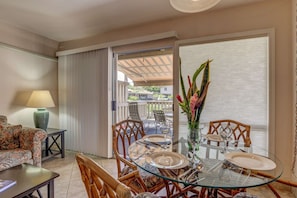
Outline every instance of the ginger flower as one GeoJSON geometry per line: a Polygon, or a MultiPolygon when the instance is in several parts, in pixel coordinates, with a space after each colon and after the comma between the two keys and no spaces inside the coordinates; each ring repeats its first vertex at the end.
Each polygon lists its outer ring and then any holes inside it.
{"type": "Polygon", "coordinates": [[[176,97],[182,110],[182,113],[184,113],[187,115],[188,123],[190,129],[194,129],[194,128],[198,129],[199,125],[200,116],[202,112],[204,105],[208,89],[209,83],[209,66],[211,61],[207,59],[207,61],[200,65],[200,66],[195,72],[191,80],[190,76],[188,76],[188,80],[189,88],[187,92],[186,94],[186,92],[182,75],[181,68],[180,69],[180,80],[182,91],[182,98],[179,94],[176,97]],[[202,80],[200,85],[200,89],[197,88],[196,81],[197,78],[202,70],[203,72],[202,80]]]}

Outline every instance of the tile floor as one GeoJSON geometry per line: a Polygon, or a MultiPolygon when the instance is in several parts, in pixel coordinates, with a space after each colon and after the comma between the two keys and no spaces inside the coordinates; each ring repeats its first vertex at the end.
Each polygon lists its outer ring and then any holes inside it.
{"type": "MultiPolygon", "coordinates": [[[[84,186],[82,182],[79,170],[75,160],[75,153],[73,152],[67,151],[64,159],[57,157],[43,162],[43,167],[47,169],[51,170],[60,174],[60,176],[55,181],[55,198],[87,198],[87,195],[85,191],[84,186]]],[[[108,171],[114,176],[116,177],[117,173],[116,167],[116,163],[114,159],[109,159],[91,156],[94,160],[103,166],[108,171]]],[[[248,191],[251,194],[257,195],[260,198],[273,198],[275,197],[270,190],[265,186],[260,187],[252,188],[248,189],[248,191]]],[[[283,186],[278,186],[279,188],[278,192],[280,193],[282,198],[295,198],[295,196],[291,193],[289,189],[283,186]]],[[[46,189],[45,187],[41,189],[41,193],[46,197],[46,189]]]]}

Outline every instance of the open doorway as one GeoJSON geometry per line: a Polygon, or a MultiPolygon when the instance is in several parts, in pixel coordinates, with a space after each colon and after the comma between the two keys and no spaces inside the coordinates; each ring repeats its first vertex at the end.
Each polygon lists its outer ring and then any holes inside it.
{"type": "Polygon", "coordinates": [[[131,117],[129,110],[129,105],[136,104],[140,118],[144,123],[145,128],[149,134],[150,133],[155,132],[155,121],[153,111],[156,110],[163,110],[166,116],[169,120],[173,120],[172,104],[173,106],[173,56],[172,49],[160,49],[156,50],[138,52],[117,54],[116,57],[117,78],[116,85],[116,92],[115,96],[116,104],[115,123],[131,117]]]}

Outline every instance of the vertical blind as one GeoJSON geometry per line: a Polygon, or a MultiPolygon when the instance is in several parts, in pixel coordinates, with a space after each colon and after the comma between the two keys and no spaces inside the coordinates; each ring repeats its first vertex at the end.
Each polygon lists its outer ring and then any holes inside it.
{"type": "Polygon", "coordinates": [[[294,119],[295,123],[295,131],[294,148],[293,165],[293,171],[296,178],[297,172],[296,168],[297,166],[296,162],[297,154],[297,0],[294,0],[293,3],[293,24],[294,27],[293,27],[295,34],[293,35],[294,41],[293,39],[293,43],[295,50],[294,59],[295,57],[295,79],[294,77],[295,83],[295,115],[294,119]]]}
{"type": "Polygon", "coordinates": [[[99,50],[64,56],[60,56],[58,61],[59,67],[59,105],[60,127],[67,129],[65,141],[67,149],[93,154],[106,157],[109,157],[108,149],[110,146],[110,128],[108,120],[108,106],[109,108],[108,99],[109,95],[108,82],[108,49],[103,49],[99,50]]]}
{"type": "MultiPolygon", "coordinates": [[[[186,79],[188,74],[192,75],[197,68],[204,62],[209,59],[213,60],[210,69],[210,84],[208,94],[206,100],[205,107],[201,115],[201,123],[208,123],[212,120],[227,119],[233,119],[248,124],[252,125],[252,129],[257,129],[267,133],[268,123],[268,94],[269,90],[268,83],[269,82],[268,75],[268,37],[258,37],[256,38],[251,38],[218,42],[185,46],[180,47],[180,53],[183,77],[186,79]]],[[[185,115],[180,115],[180,119],[186,119],[185,115]]],[[[198,79],[196,84],[200,84],[200,79],[198,79]]],[[[263,141],[267,141],[267,135],[263,141]]]]}

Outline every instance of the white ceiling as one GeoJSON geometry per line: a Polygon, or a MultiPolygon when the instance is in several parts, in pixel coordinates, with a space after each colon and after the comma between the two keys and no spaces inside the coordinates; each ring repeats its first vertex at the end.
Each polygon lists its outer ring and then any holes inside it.
{"type": "MultiPolygon", "coordinates": [[[[67,0],[0,0],[0,22],[9,24],[20,28],[46,37],[58,41],[64,41],[78,39],[121,28],[164,19],[168,19],[187,15],[174,10],[170,5],[169,0],[67,0]]],[[[222,0],[219,4],[211,9],[219,9],[262,1],[264,0],[222,0]]]]}
{"type": "MultiPolygon", "coordinates": [[[[172,52],[168,53],[160,54],[145,56],[131,58],[125,59],[127,58],[119,59],[117,65],[118,71],[122,72],[129,78],[133,81],[136,86],[159,85],[172,85],[173,81],[172,77],[173,75],[172,56],[172,52]]],[[[157,52],[152,52],[155,53],[157,52]]]]}

